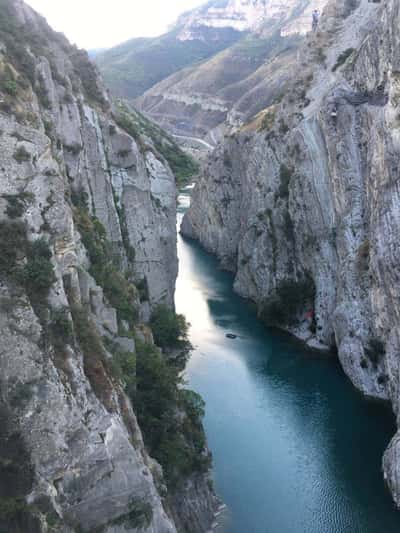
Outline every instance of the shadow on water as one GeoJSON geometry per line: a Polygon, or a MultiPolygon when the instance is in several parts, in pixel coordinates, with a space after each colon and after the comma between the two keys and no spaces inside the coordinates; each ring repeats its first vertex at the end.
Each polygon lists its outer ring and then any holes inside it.
{"type": "Polygon", "coordinates": [[[222,531],[233,533],[400,533],[400,518],[384,485],[381,469],[382,453],[396,430],[390,408],[364,400],[346,378],[336,358],[315,355],[287,335],[265,328],[257,319],[252,306],[232,292],[232,276],[218,268],[217,261],[195,242],[179,237],[178,249],[180,264],[176,298],[177,310],[185,314],[191,324],[191,337],[195,350],[187,368],[187,378],[190,386],[201,394],[206,402],[205,428],[214,459],[214,473],[217,490],[229,509],[229,522],[222,531]],[[237,339],[227,339],[226,333],[238,335],[237,339]]]}

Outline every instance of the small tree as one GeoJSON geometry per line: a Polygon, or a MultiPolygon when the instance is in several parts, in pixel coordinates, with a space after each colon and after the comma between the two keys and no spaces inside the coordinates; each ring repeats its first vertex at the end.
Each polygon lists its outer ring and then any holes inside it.
{"type": "Polygon", "coordinates": [[[187,337],[189,326],[184,316],[177,314],[166,306],[164,305],[159,305],[154,311],[150,322],[156,344],[163,349],[180,347],[188,341],[187,337]]]}

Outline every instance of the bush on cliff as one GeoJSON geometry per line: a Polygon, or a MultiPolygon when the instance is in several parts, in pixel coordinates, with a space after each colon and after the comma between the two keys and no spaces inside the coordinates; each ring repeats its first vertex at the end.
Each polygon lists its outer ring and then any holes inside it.
{"type": "Polygon", "coordinates": [[[206,472],[210,465],[210,457],[206,449],[206,442],[201,420],[204,415],[204,402],[196,393],[181,388],[182,382],[180,375],[180,369],[170,360],[163,355],[156,347],[138,342],[137,347],[137,387],[136,392],[132,399],[144,437],[145,443],[151,455],[162,465],[167,485],[172,489],[176,489],[183,479],[194,472],[206,472]]]}
{"type": "Polygon", "coordinates": [[[188,342],[187,338],[189,326],[186,321],[185,317],[176,313],[164,305],[160,305],[153,312],[150,323],[153,333],[155,342],[158,346],[164,349],[171,349],[184,347],[188,342]]]}
{"type": "Polygon", "coordinates": [[[299,314],[308,306],[313,306],[315,297],[315,286],[313,280],[309,275],[300,280],[285,280],[280,282],[275,291],[275,294],[263,303],[260,314],[262,320],[269,325],[292,326],[296,325],[299,320],[299,314]]]}

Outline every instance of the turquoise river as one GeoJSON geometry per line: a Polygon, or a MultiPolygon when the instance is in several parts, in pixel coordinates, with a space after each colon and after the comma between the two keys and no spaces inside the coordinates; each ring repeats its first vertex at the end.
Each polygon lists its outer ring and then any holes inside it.
{"type": "MultiPolygon", "coordinates": [[[[210,448],[213,454],[215,487],[228,509],[224,514],[224,524],[218,530],[227,533],[400,533],[400,513],[395,510],[384,484],[381,468],[382,454],[395,430],[393,415],[388,407],[366,401],[351,385],[334,357],[318,356],[305,349],[286,335],[267,329],[258,321],[250,305],[232,291],[232,276],[218,269],[218,262],[194,242],[179,237],[178,246],[180,265],[176,298],[177,311],[185,314],[191,325],[190,337],[195,349],[186,370],[188,386],[200,393],[206,402],[205,427],[210,448]],[[225,336],[228,332],[239,336],[234,341],[225,336]]],[[[179,220],[190,201],[188,194],[182,193],[180,199],[179,220]]]]}

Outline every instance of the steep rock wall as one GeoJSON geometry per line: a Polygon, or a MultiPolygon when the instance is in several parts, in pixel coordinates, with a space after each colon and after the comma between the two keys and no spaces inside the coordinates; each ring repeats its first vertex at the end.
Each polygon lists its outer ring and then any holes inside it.
{"type": "MultiPolygon", "coordinates": [[[[234,135],[225,137],[212,155],[194,192],[192,206],[183,222],[182,233],[197,239],[235,273],[235,290],[258,303],[259,315],[268,322],[277,322],[316,348],[336,348],[342,365],[353,384],[366,395],[390,400],[397,416],[399,412],[399,325],[398,256],[399,156],[400,146],[399,97],[399,4],[395,1],[380,3],[342,1],[328,3],[319,31],[307,40],[299,55],[299,66],[284,96],[234,135]]],[[[397,433],[385,454],[384,472],[396,504],[400,505],[399,463],[397,457],[400,439],[397,433]]]]}
{"type": "MultiPolygon", "coordinates": [[[[18,532],[37,531],[171,532],[184,531],[171,517],[178,509],[167,510],[165,498],[168,494],[161,468],[149,455],[124,385],[113,370],[115,364],[113,352],[135,355],[138,339],[154,349],[151,332],[141,323],[149,320],[150,310],[163,303],[172,308],[177,267],[175,215],[176,193],[174,176],[149,139],[136,134],[110,100],[87,54],[70,46],[64,37],[51,31],[43,19],[20,0],[0,0],[0,335],[0,410],[2,422],[0,449],[0,529],[18,532]],[[21,451],[16,459],[13,449],[21,451]]],[[[176,493],[184,501],[192,531],[204,532],[212,521],[215,501],[206,472],[184,480],[187,484],[198,480],[198,491],[176,493]]]]}

